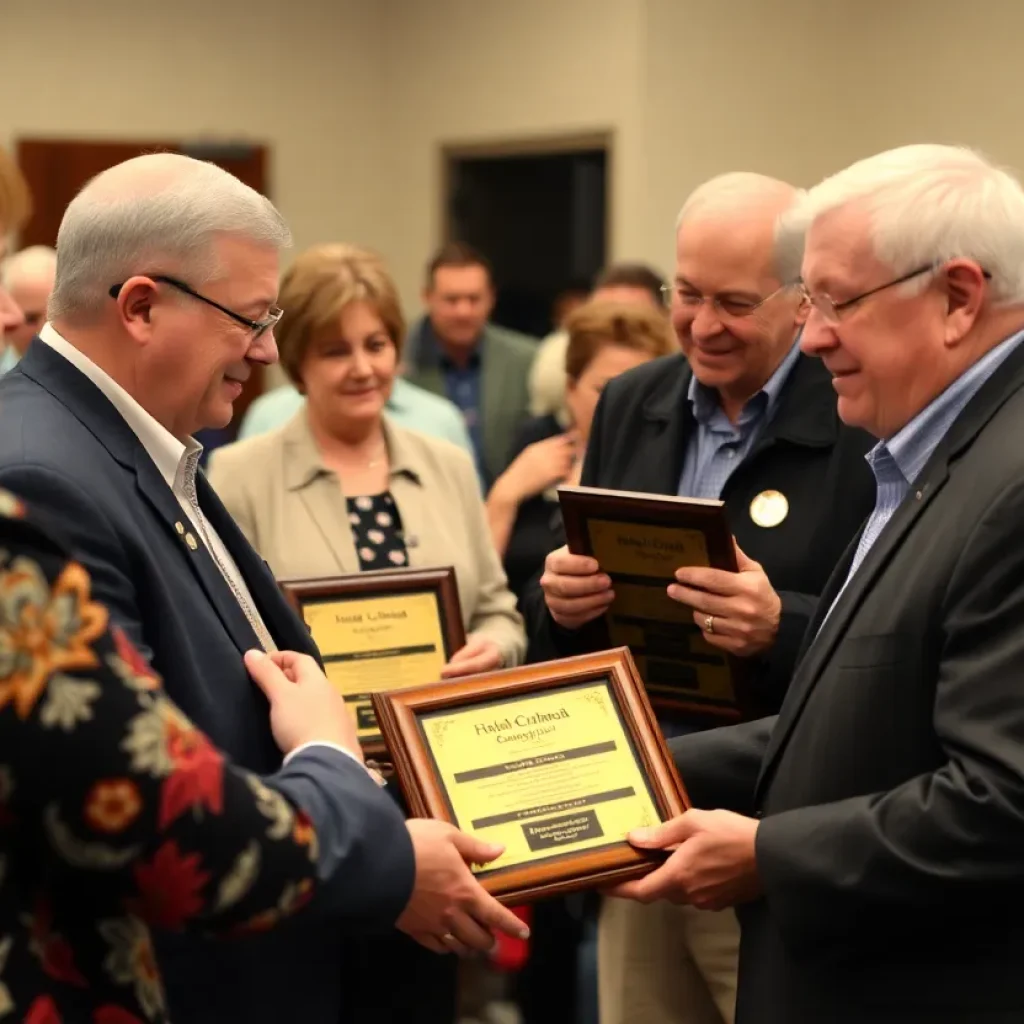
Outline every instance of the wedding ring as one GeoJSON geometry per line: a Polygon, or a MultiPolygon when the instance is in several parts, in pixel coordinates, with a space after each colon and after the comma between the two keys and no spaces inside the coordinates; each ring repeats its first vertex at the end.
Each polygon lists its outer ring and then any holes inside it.
{"type": "Polygon", "coordinates": [[[453,933],[448,932],[441,936],[441,941],[446,944],[454,943],[457,941],[453,933]]]}
{"type": "Polygon", "coordinates": [[[714,634],[714,615],[707,615],[704,622],[704,631],[709,634],[714,634]]]}

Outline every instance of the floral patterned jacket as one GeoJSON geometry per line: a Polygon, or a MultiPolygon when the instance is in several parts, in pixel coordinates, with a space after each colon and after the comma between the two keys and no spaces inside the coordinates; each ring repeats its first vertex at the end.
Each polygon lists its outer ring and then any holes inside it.
{"type": "Polygon", "coordinates": [[[8,492],[0,492],[0,1020],[45,1024],[129,1024],[167,1021],[161,983],[151,944],[150,927],[234,935],[264,929],[310,900],[315,878],[317,839],[307,818],[259,778],[228,762],[162,693],[159,679],[91,597],[89,576],[8,492]]]}

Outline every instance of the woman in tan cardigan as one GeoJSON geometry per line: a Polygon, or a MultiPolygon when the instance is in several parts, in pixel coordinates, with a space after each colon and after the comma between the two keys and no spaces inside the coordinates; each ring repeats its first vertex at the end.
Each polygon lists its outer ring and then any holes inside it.
{"type": "MultiPolygon", "coordinates": [[[[319,245],[299,256],[284,277],[279,302],[285,311],[275,331],[283,368],[307,399],[305,407],[280,429],[224,447],[212,455],[209,479],[238,524],[278,578],[310,578],[386,568],[454,566],[468,643],[450,659],[443,674],[454,676],[519,664],[526,648],[521,619],[490,536],[476,472],[469,455],[454,445],[389,422],[384,410],[401,356],[405,328],[395,287],[379,257],[349,245],[319,245]]],[[[453,1024],[456,1000],[456,960],[430,954],[399,934],[358,939],[341,966],[350,989],[351,1019],[357,1024],[409,1019],[426,1024],[453,1024]]]]}
{"type": "Polygon", "coordinates": [[[479,486],[470,457],[456,446],[397,425],[383,413],[400,360],[405,328],[395,287],[380,259],[368,251],[338,244],[318,246],[300,255],[283,279],[279,302],[286,311],[275,331],[283,368],[307,398],[305,406],[281,429],[221,448],[212,456],[209,477],[230,512],[278,578],[308,578],[384,568],[454,566],[468,643],[452,657],[443,674],[453,676],[519,664],[526,648],[522,624],[489,533],[479,486]]]}

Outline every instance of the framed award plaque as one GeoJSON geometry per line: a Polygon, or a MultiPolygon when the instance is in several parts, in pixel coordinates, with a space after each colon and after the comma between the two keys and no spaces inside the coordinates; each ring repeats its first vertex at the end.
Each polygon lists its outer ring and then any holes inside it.
{"type": "Polygon", "coordinates": [[[680,566],[707,566],[732,572],[738,571],[734,545],[722,502],[583,487],[560,487],[558,492],[570,552],[594,557],[612,582],[615,599],[603,618],[608,646],[629,646],[655,708],[686,713],[700,719],[725,722],[743,718],[747,670],[744,662],[710,645],[694,621],[692,609],[670,598],[666,590],[680,566]]]}
{"type": "Polygon", "coordinates": [[[413,815],[449,821],[465,832],[505,847],[499,859],[473,870],[484,887],[503,902],[514,904],[572,891],[606,886],[643,875],[659,864],[663,855],[634,849],[625,837],[634,829],[657,824],[685,811],[688,801],[628,649],[620,649],[499,671],[402,691],[373,693],[372,700],[400,784],[413,815]]]}
{"type": "Polygon", "coordinates": [[[454,568],[404,569],[362,572],[340,577],[278,581],[284,594],[306,623],[322,655],[327,676],[339,688],[355,714],[359,737],[366,754],[381,755],[385,749],[370,698],[372,693],[421,685],[439,679],[443,665],[466,642],[454,568]]]}

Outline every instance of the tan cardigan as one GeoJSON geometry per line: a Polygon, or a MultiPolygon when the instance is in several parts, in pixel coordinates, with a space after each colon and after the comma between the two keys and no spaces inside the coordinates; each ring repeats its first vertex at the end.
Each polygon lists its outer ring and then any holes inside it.
{"type": "MultiPolygon", "coordinates": [[[[521,618],[490,536],[475,470],[469,455],[452,444],[397,425],[385,416],[384,431],[391,464],[389,487],[401,518],[411,567],[424,568],[454,565],[465,629],[495,641],[507,667],[521,663],[527,646],[521,618]]],[[[280,429],[225,446],[212,453],[208,474],[211,483],[238,525],[278,578],[312,578],[359,572],[359,562],[338,477],[323,465],[303,408],[280,429]]]]}

